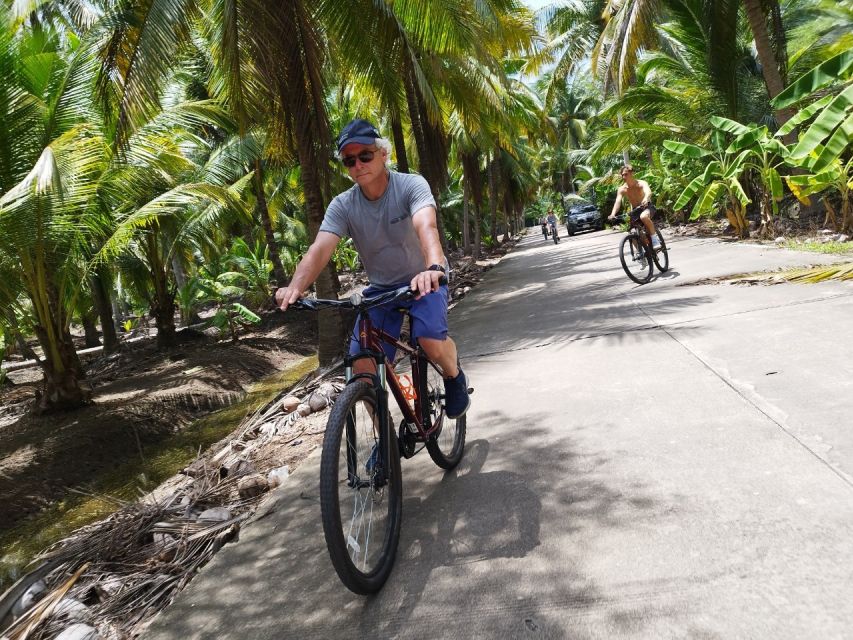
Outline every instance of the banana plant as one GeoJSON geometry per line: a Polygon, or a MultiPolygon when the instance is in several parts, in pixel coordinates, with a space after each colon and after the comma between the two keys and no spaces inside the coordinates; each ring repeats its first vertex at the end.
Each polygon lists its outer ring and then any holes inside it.
{"type": "Polygon", "coordinates": [[[823,97],[800,110],[777,132],[776,136],[785,136],[796,128],[810,121],[811,123],[800,136],[798,142],[791,152],[791,158],[805,162],[814,152],[817,156],[808,161],[812,170],[818,173],[827,168],[837,159],[842,157],[849,151],[853,137],[853,51],[845,50],[805,73],[771,101],[775,108],[786,107],[811,97],[824,88],[840,83],[841,89],[823,97]]]}
{"type": "Polygon", "coordinates": [[[810,204],[809,196],[829,191],[835,191],[839,193],[841,202],[840,211],[836,212],[828,199],[824,197],[823,201],[826,211],[826,215],[823,225],[849,233],[853,233],[853,187],[853,157],[844,162],[836,158],[829,166],[817,171],[813,169],[819,156],[817,152],[811,156],[812,163],[805,163],[809,173],[791,175],[786,177],[786,181],[793,194],[804,204],[810,204]],[[838,213],[841,219],[839,224],[838,213]]]}
{"type": "Polygon", "coordinates": [[[760,235],[765,238],[773,235],[773,217],[779,214],[779,203],[783,196],[783,185],[779,170],[790,155],[789,150],[781,141],[772,136],[767,127],[753,124],[745,125],[729,119],[714,116],[710,119],[715,129],[736,136],[726,150],[729,153],[738,153],[745,150],[750,152],[744,165],[745,170],[753,170],[759,179],[761,190],[760,212],[761,218],[760,235]]]}
{"type": "Polygon", "coordinates": [[[685,207],[694,197],[698,197],[689,219],[694,220],[715,210],[715,205],[723,200],[726,204],[725,215],[739,236],[743,238],[749,235],[748,223],[745,217],[745,206],[751,202],[740,183],[739,178],[746,169],[751,151],[748,149],[735,152],[723,147],[724,143],[722,132],[717,129],[712,137],[714,149],[707,149],[693,144],[669,140],[664,141],[663,146],[670,152],[688,159],[700,160],[711,158],[700,173],[694,176],[673,205],[675,211],[685,207]]]}

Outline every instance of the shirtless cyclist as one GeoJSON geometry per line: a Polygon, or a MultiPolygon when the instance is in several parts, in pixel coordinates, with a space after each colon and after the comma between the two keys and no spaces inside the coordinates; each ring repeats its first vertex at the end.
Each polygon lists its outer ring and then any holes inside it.
{"type": "Polygon", "coordinates": [[[646,181],[635,179],[632,165],[623,165],[619,171],[624,183],[617,189],[616,200],[608,220],[612,222],[623,206],[623,198],[627,198],[632,208],[631,215],[633,220],[638,215],[646,228],[652,240],[653,249],[659,247],[660,243],[653,220],[656,210],[651,201],[652,195],[650,187],[646,181]]]}

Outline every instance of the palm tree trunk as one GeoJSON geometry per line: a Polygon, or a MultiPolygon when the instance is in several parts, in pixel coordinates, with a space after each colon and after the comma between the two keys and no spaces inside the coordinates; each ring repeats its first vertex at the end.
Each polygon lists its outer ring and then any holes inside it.
{"type": "Polygon", "coordinates": [[[109,284],[109,280],[106,273],[106,268],[102,265],[97,268],[94,275],[90,280],[93,302],[100,321],[102,333],[104,354],[114,353],[118,347],[118,341],[113,313],[109,284]]]}
{"type": "MultiPolygon", "coordinates": [[[[324,206],[319,176],[317,174],[312,141],[299,138],[307,138],[305,131],[296,133],[303,188],[305,195],[309,235],[313,238],[317,236],[324,214],[324,206]]],[[[321,309],[318,314],[318,356],[321,367],[330,364],[342,354],[345,340],[345,332],[340,314],[335,309],[321,309]]],[[[337,275],[334,270],[334,265],[330,262],[322,270],[315,283],[318,298],[336,299],[338,295],[337,275]]]]}
{"type": "MultiPolygon", "coordinates": [[[[628,148],[622,150],[623,162],[624,165],[630,165],[630,158],[628,148]]],[[[623,128],[624,124],[623,119],[621,113],[617,113],[617,125],[619,129],[623,128]]]]}
{"type": "Polygon", "coordinates": [[[392,115],[390,119],[394,146],[394,150],[397,161],[397,171],[400,173],[409,173],[409,167],[405,143],[405,139],[401,120],[399,115],[392,115]]]}
{"type": "Polygon", "coordinates": [[[474,233],[472,256],[475,260],[479,260],[481,253],[481,226],[480,205],[476,198],[474,201],[474,213],[473,217],[474,233]]]}
{"type": "Polygon", "coordinates": [[[497,214],[498,168],[497,164],[499,155],[499,149],[497,146],[494,151],[494,155],[489,164],[488,172],[489,188],[490,224],[490,234],[492,239],[493,245],[497,245],[497,214]]]}
{"type": "Polygon", "coordinates": [[[463,221],[462,225],[463,245],[463,252],[466,256],[471,255],[470,224],[470,206],[469,202],[470,192],[469,181],[467,176],[463,175],[462,184],[463,182],[463,221]]]}
{"type": "Polygon", "coordinates": [[[86,348],[92,348],[101,346],[101,344],[97,328],[97,315],[93,309],[92,311],[82,314],[81,319],[84,331],[84,343],[86,348]]]}
{"type": "MultiPolygon", "coordinates": [[[[762,0],[743,0],[748,20],[755,42],[757,54],[762,67],[762,72],[769,97],[772,99],[784,89],[784,85],[769,38],[765,14],[762,8],[762,0]]],[[[793,115],[793,111],[789,108],[775,110],[776,122],[781,126],[793,115]]]]}
{"type": "Polygon", "coordinates": [[[174,319],[176,307],[174,299],[174,294],[170,291],[168,281],[168,273],[159,253],[159,245],[156,232],[150,231],[146,239],[146,250],[151,272],[154,289],[154,294],[151,300],[151,314],[154,318],[157,331],[156,337],[157,347],[162,350],[172,348],[177,344],[176,329],[174,319]]]}
{"type": "Polygon", "coordinates": [[[36,410],[41,413],[72,409],[88,404],[91,400],[91,389],[84,384],[85,374],[76,352],[70,332],[65,321],[61,303],[54,287],[48,283],[36,296],[31,296],[37,321],[34,329],[45,356],[40,362],[44,376],[43,387],[37,395],[36,410]]]}
{"type": "Polygon", "coordinates": [[[255,159],[255,182],[254,186],[257,204],[257,210],[264,233],[269,252],[270,259],[273,265],[273,276],[275,280],[275,284],[279,287],[285,286],[287,282],[287,277],[280,256],[277,244],[275,240],[272,223],[265,195],[264,184],[264,176],[263,165],[260,159],[255,159]]]}

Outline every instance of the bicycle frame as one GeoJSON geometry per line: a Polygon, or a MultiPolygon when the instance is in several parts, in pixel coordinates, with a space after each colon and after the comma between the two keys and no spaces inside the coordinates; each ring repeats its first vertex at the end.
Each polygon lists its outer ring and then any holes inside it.
{"type": "Polygon", "coordinates": [[[441,419],[430,425],[430,415],[429,404],[424,394],[427,389],[426,378],[427,371],[421,371],[418,365],[422,349],[394,338],[382,329],[374,326],[368,313],[361,313],[357,327],[359,339],[359,352],[344,358],[346,382],[361,377],[370,379],[377,392],[381,415],[387,415],[388,405],[388,387],[399,407],[408,426],[413,424],[417,430],[417,440],[425,442],[427,438],[441,427],[441,419]],[[399,378],[392,365],[388,367],[387,357],[382,347],[382,342],[393,345],[410,357],[412,372],[412,384],[416,392],[413,406],[406,397],[399,378]],[[376,373],[353,373],[354,363],[359,359],[372,358],[376,367],[376,373]]]}

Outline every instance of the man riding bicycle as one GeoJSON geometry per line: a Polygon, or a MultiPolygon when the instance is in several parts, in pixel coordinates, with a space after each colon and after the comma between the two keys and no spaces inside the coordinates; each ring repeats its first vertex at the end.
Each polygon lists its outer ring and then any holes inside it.
{"type": "MultiPolygon", "coordinates": [[[[334,198],[327,209],[316,238],[299,264],[289,286],[276,290],[276,300],[282,310],[299,299],[313,283],[330,259],[341,238],[351,236],[370,281],[365,296],[409,284],[417,296],[410,303],[394,303],[393,308],[375,307],[369,311],[373,324],[395,337],[400,335],[402,315],[395,309],[408,306],[412,335],[430,359],[441,367],[444,374],[446,416],[455,419],[465,414],[470,404],[466,375],[459,366],[456,345],[448,335],[447,315],[449,295],[446,283],[439,284],[448,267],[437,232],[435,201],[428,184],[421,175],[392,172],[387,166],[391,145],[370,122],[357,118],[345,126],[336,141],[338,155],[355,185],[334,198]]],[[[374,372],[374,363],[367,358],[355,362],[355,373],[374,372]]],[[[350,354],[356,354],[360,347],[354,331],[350,339],[350,354]]],[[[393,363],[394,345],[385,345],[386,354],[393,363]]]]}
{"type": "Polygon", "coordinates": [[[660,245],[653,220],[657,210],[651,202],[652,194],[650,187],[646,181],[635,179],[632,165],[623,165],[620,170],[620,175],[625,183],[617,189],[616,200],[608,220],[613,223],[617,214],[623,208],[623,197],[628,200],[632,208],[630,214],[633,222],[638,217],[642,221],[652,240],[652,247],[657,249],[660,245]]]}
{"type": "Polygon", "coordinates": [[[549,209],[546,218],[546,222],[550,229],[552,233],[557,234],[557,219],[552,209],[549,209]]]}

